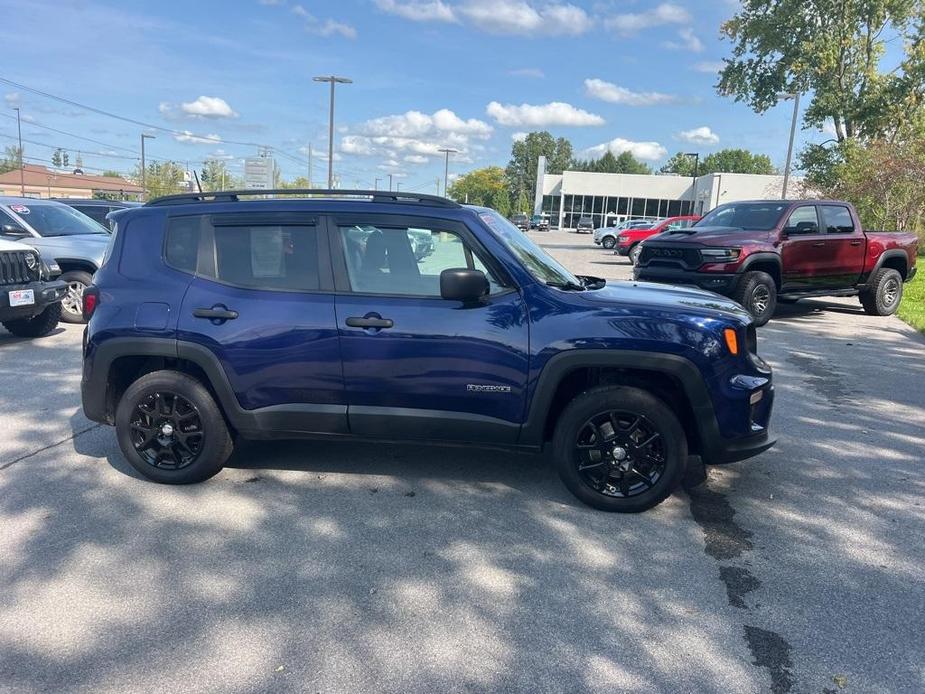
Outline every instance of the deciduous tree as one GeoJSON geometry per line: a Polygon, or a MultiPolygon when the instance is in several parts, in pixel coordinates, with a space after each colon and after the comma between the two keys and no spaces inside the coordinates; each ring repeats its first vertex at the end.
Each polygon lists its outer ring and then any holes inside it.
{"type": "Polygon", "coordinates": [[[505,195],[510,199],[504,170],[496,166],[492,166],[471,171],[457,178],[449,188],[448,193],[451,198],[463,202],[491,207],[496,205],[496,196],[505,195]]]}

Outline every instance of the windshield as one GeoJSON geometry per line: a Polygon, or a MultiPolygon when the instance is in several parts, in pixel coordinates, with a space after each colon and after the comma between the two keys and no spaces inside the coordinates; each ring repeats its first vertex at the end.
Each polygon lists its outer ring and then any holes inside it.
{"type": "Polygon", "coordinates": [[[29,204],[11,206],[11,210],[15,212],[22,220],[30,226],[42,237],[53,237],[89,234],[108,234],[107,230],[89,217],[68,206],[61,204],[29,204]]]}
{"type": "Polygon", "coordinates": [[[706,227],[710,226],[725,227],[747,230],[770,230],[776,227],[786,209],[790,206],[786,203],[762,202],[752,202],[748,203],[731,203],[717,207],[692,226],[699,227],[706,227]]]}
{"type": "Polygon", "coordinates": [[[527,269],[533,277],[541,282],[559,285],[574,285],[580,287],[581,283],[576,276],[571,273],[499,214],[493,211],[486,210],[479,213],[480,217],[527,269]]]}

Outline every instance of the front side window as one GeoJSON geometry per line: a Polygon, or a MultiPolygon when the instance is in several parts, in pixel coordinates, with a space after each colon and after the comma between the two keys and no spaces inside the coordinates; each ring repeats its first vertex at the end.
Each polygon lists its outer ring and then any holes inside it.
{"type": "Polygon", "coordinates": [[[854,221],[847,207],[831,205],[821,206],[821,213],[823,226],[827,233],[834,234],[849,234],[854,232],[854,221]]]}
{"type": "Polygon", "coordinates": [[[353,292],[426,297],[440,297],[440,275],[443,270],[464,268],[480,270],[488,277],[492,294],[499,289],[500,285],[486,266],[455,232],[438,229],[365,225],[339,226],[339,237],[345,260],[350,286],[353,292]]]}
{"type": "Polygon", "coordinates": [[[18,216],[42,237],[54,237],[91,234],[108,234],[107,230],[87,216],[64,204],[52,203],[30,203],[10,207],[18,216]]]}
{"type": "Polygon", "coordinates": [[[817,213],[815,206],[803,206],[795,209],[791,214],[785,227],[786,229],[800,233],[816,233],[819,229],[817,213]]]}

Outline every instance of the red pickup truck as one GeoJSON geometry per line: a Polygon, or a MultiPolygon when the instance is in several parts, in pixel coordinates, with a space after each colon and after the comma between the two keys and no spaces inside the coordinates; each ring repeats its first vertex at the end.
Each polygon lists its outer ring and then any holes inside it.
{"type": "Polygon", "coordinates": [[[773,316],[777,301],[788,302],[815,296],[858,296],[867,314],[888,315],[895,313],[902,298],[903,283],[912,280],[916,271],[917,238],[914,234],[864,231],[854,208],[849,203],[829,200],[751,201],[730,203],[716,207],[690,228],[669,230],[644,242],[633,273],[637,280],[693,285],[734,298],[754,316],[756,326],[764,325],[773,316]]]}

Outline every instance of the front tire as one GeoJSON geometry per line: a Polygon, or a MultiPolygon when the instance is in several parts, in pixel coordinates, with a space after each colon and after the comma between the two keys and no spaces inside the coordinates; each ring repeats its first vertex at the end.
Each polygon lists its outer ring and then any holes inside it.
{"type": "Polygon", "coordinates": [[[632,246],[628,254],[631,265],[635,266],[636,265],[641,254],[641,245],[637,243],[636,245],[632,246]]]}
{"type": "Polygon", "coordinates": [[[70,271],[57,278],[67,283],[67,290],[61,304],[62,308],[61,315],[61,320],[66,323],[75,324],[80,324],[84,323],[82,300],[84,291],[92,282],[92,274],[82,271],[70,271]]]}
{"type": "Polygon", "coordinates": [[[864,309],[869,315],[886,316],[896,313],[902,300],[903,290],[903,278],[897,270],[890,268],[881,268],[872,277],[867,288],[860,293],[859,298],[864,309]]]}
{"type": "Polygon", "coordinates": [[[559,419],[553,438],[553,452],[556,469],[565,486],[580,500],[592,507],[609,512],[638,513],[654,507],[670,495],[683,479],[687,463],[688,447],[683,428],[672,410],[663,402],[644,390],[622,386],[602,386],[590,390],[576,397],[565,409],[559,419]]]}
{"type": "Polygon", "coordinates": [[[773,278],[765,272],[758,271],[746,272],[739,281],[732,298],[741,305],[753,316],[755,326],[760,327],[768,323],[775,312],[777,301],[777,288],[773,278]]]}
{"type": "Polygon", "coordinates": [[[60,303],[54,303],[46,307],[41,313],[28,319],[19,319],[2,322],[3,326],[12,334],[19,337],[34,338],[47,336],[57,327],[62,311],[60,303]]]}
{"type": "Polygon", "coordinates": [[[603,238],[602,243],[603,248],[608,249],[613,249],[616,244],[615,238],[611,236],[607,236],[603,238]]]}
{"type": "Polygon", "coordinates": [[[148,479],[165,484],[186,484],[199,482],[211,477],[220,471],[233,450],[233,443],[221,412],[207,389],[194,378],[176,371],[162,370],[145,375],[129,386],[117,405],[115,422],[118,441],[124,455],[133,468],[148,479]]]}

